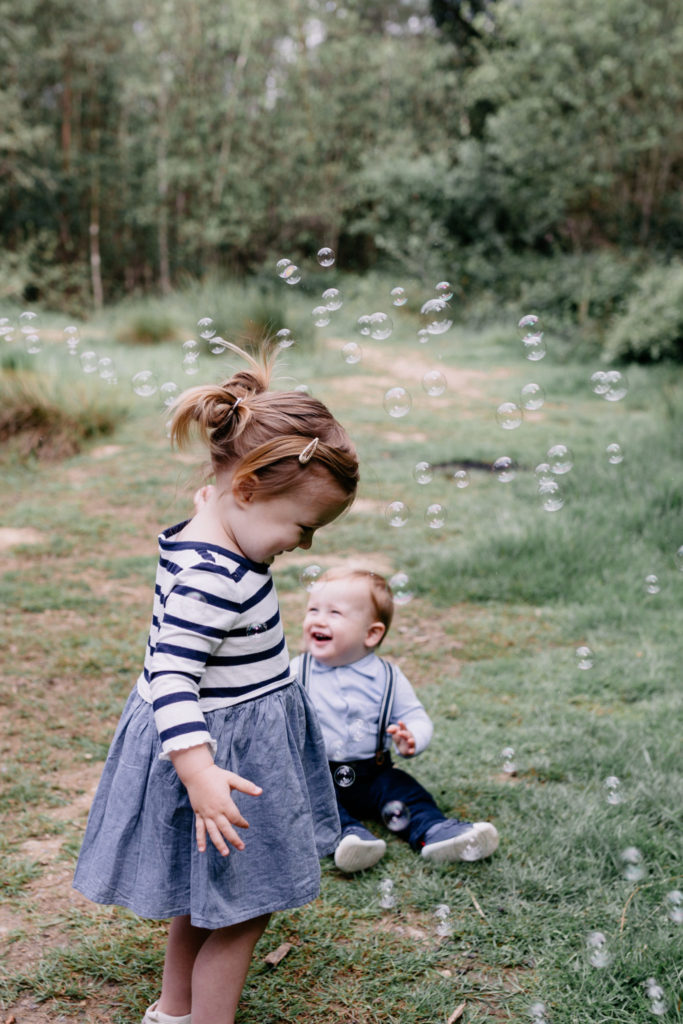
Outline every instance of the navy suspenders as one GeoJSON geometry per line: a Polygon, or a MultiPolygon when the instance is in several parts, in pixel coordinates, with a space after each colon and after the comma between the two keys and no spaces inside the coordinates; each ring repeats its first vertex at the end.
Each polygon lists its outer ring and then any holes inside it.
{"type": "MultiPolygon", "coordinates": [[[[375,757],[377,764],[382,764],[385,758],[384,746],[386,734],[386,729],[390,719],[394,698],[396,682],[396,671],[395,666],[385,659],[380,658],[385,670],[385,685],[380,708],[375,757]]],[[[309,652],[301,654],[299,659],[298,680],[302,687],[308,692],[312,657],[309,652]]]]}

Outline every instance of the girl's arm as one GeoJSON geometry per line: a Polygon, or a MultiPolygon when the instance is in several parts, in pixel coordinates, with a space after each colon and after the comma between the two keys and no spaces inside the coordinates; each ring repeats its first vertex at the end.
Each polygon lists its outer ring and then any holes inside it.
{"type": "Polygon", "coordinates": [[[185,786],[195,815],[197,845],[200,852],[206,851],[206,834],[224,857],[230,853],[225,840],[241,851],[245,844],[233,827],[248,828],[248,823],[230,796],[233,789],[255,796],[262,794],[262,788],[232,772],[222,769],[215,764],[208,744],[201,745],[170,752],[169,756],[179,777],[185,786]]]}

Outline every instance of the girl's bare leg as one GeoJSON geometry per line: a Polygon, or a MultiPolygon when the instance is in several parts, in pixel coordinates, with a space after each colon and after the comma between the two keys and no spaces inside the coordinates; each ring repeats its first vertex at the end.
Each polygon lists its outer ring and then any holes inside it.
{"type": "Polygon", "coordinates": [[[234,1024],[236,1010],[256,943],[265,929],[270,915],[263,916],[211,932],[201,946],[195,960],[192,978],[192,1024],[234,1024]]]}
{"type": "Polygon", "coordinates": [[[232,926],[212,931],[191,926],[189,916],[176,917],[171,922],[166,952],[159,1009],[172,1016],[182,1016],[191,1013],[193,1024],[233,1024],[237,1007],[255,945],[265,929],[270,915],[263,916],[232,926]]]}
{"type": "Polygon", "coordinates": [[[169,931],[164,965],[161,996],[158,1003],[158,1008],[165,1013],[174,1016],[182,1016],[191,1013],[192,995],[192,974],[196,958],[201,947],[211,933],[209,930],[191,926],[189,915],[172,919],[169,931]]]}

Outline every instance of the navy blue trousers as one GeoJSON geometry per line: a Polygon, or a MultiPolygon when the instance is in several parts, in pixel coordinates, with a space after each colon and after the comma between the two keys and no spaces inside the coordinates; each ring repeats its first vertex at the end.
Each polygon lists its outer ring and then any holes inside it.
{"type": "Polygon", "coordinates": [[[393,833],[417,850],[423,846],[425,833],[435,823],[445,820],[446,816],[440,811],[430,793],[412,776],[393,765],[389,754],[385,752],[385,759],[383,765],[377,765],[374,759],[346,762],[330,762],[330,768],[335,784],[335,789],[342,830],[352,825],[359,825],[364,820],[382,821],[382,810],[389,801],[400,801],[409,810],[410,818],[407,827],[393,833]],[[346,765],[353,767],[355,778],[351,785],[340,786],[334,776],[338,769],[346,765]]]}

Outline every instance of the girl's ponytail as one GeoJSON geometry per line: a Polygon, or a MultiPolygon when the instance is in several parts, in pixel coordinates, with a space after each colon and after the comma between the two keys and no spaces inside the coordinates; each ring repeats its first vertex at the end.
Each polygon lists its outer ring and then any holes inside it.
{"type": "Polygon", "coordinates": [[[186,445],[194,428],[208,449],[214,474],[229,467],[235,481],[251,477],[263,497],[281,493],[301,483],[304,474],[323,469],[331,474],[347,494],[355,493],[358,482],[358,463],[355,449],[346,432],[322,402],[303,392],[281,392],[268,390],[276,353],[263,351],[257,359],[228,342],[229,348],[242,356],[249,364],[249,368],[239,371],[222,384],[209,384],[190,388],[180,396],[172,408],[170,434],[172,441],[180,447],[186,445]],[[308,459],[300,461],[299,456],[316,437],[319,442],[308,459]]]}

